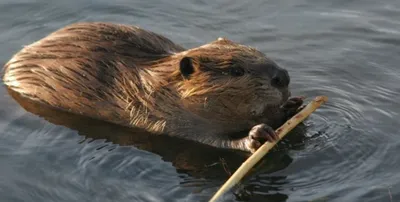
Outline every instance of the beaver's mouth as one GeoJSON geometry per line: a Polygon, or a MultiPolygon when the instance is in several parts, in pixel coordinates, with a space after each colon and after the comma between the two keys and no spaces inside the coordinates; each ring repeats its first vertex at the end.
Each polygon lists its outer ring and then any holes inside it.
{"type": "Polygon", "coordinates": [[[281,102],[274,104],[268,104],[264,106],[261,114],[258,115],[261,117],[270,116],[274,114],[275,114],[282,109],[282,106],[287,102],[285,101],[281,101],[281,102]]]}
{"type": "Polygon", "coordinates": [[[288,101],[290,97],[290,95],[284,97],[283,98],[279,104],[279,107],[281,107],[288,102],[288,101]]]}
{"type": "Polygon", "coordinates": [[[287,91],[282,93],[282,98],[279,102],[275,103],[269,103],[264,106],[261,114],[260,114],[262,117],[277,113],[278,111],[282,110],[283,105],[286,104],[289,99],[291,95],[291,92],[289,91],[287,91]]]}
{"type": "Polygon", "coordinates": [[[282,107],[289,99],[291,95],[291,91],[287,90],[287,91],[282,92],[282,97],[281,102],[280,102],[278,107],[282,107]]]}

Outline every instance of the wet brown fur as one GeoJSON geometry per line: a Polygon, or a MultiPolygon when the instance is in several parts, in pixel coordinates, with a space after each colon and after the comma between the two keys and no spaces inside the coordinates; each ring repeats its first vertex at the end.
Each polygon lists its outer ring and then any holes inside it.
{"type": "Polygon", "coordinates": [[[234,140],[227,134],[248,130],[256,124],[265,123],[272,125],[280,124],[282,117],[279,107],[289,96],[289,89],[276,89],[270,85],[269,69],[277,65],[256,49],[236,43],[226,39],[219,39],[203,46],[187,50],[158,34],[133,26],[97,22],[95,23],[76,23],[65,27],[32,44],[25,47],[19,52],[5,65],[3,81],[8,88],[30,98],[62,110],[103,120],[130,127],[139,127],[158,134],[165,133],[219,147],[246,150],[242,142],[234,140]],[[191,57],[195,71],[189,78],[183,77],[179,69],[179,63],[183,57],[191,57]],[[244,76],[233,76],[229,73],[236,67],[244,68],[244,76]]]}

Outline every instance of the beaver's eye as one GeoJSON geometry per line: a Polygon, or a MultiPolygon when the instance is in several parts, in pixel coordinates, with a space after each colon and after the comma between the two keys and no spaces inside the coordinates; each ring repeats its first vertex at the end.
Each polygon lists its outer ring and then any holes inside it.
{"type": "Polygon", "coordinates": [[[230,74],[233,76],[243,76],[245,72],[244,71],[242,68],[238,67],[233,67],[232,69],[231,67],[230,74]]]}

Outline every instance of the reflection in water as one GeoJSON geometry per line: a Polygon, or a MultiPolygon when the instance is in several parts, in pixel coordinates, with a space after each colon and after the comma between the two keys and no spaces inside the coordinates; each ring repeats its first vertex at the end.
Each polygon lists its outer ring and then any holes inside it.
{"type": "MultiPolygon", "coordinates": [[[[62,125],[78,131],[80,135],[85,137],[80,143],[88,144],[97,140],[105,140],[104,144],[96,149],[100,154],[101,149],[111,151],[115,148],[105,143],[109,142],[123,146],[131,146],[160,155],[164,161],[171,162],[178,172],[188,174],[196,179],[205,178],[213,181],[218,180],[218,183],[207,185],[208,181],[190,180],[186,180],[180,185],[188,187],[200,187],[199,191],[205,188],[218,187],[245,161],[249,154],[241,151],[226,150],[216,148],[190,141],[176,138],[165,135],[154,135],[138,129],[122,127],[114,124],[53,109],[51,107],[37,103],[23,97],[9,89],[9,94],[26,110],[39,116],[56,125],[62,125]]],[[[301,125],[288,134],[286,139],[281,141],[253,170],[250,177],[257,173],[270,173],[286,167],[293,161],[287,153],[289,149],[300,149],[303,141],[305,137],[303,136],[305,127],[301,125]]],[[[278,191],[280,190],[276,186],[284,182],[285,176],[277,177],[273,177],[257,175],[263,183],[271,184],[263,188],[278,191]]],[[[238,185],[234,195],[239,199],[245,199],[252,195],[253,185],[248,186],[238,185]]],[[[272,201],[279,201],[287,198],[284,194],[274,193],[272,201]]],[[[268,190],[264,190],[266,194],[268,190]]]]}

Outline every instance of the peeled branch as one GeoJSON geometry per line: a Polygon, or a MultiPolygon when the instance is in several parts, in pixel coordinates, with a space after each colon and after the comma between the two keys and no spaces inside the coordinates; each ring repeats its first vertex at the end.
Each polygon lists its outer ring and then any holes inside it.
{"type": "Polygon", "coordinates": [[[235,172],[216,193],[211,199],[210,202],[214,202],[224,193],[229,189],[239,182],[254,165],[274,147],[277,143],[280,140],[288,133],[306,118],[319,107],[329,99],[325,96],[318,96],[308,104],[299,112],[290,119],[286,121],[283,125],[276,130],[276,132],[279,137],[278,141],[271,142],[266,142],[243,163],[235,172]]]}

